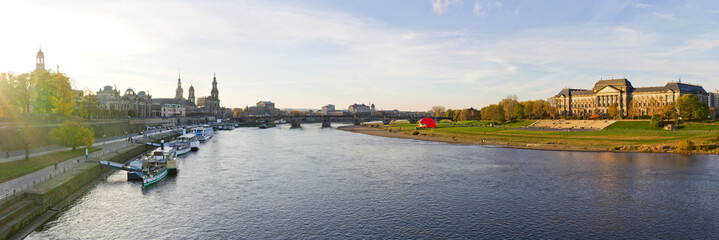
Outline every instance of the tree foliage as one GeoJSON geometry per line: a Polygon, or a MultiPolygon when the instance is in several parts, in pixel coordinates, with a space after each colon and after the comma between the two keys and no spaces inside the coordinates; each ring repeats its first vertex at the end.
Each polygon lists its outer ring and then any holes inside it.
{"type": "Polygon", "coordinates": [[[428,112],[431,116],[436,117],[441,117],[445,115],[446,109],[444,106],[439,106],[433,106],[428,112]]]}
{"type": "Polygon", "coordinates": [[[457,120],[458,121],[478,120],[482,119],[481,118],[481,116],[480,111],[473,108],[469,108],[469,109],[462,109],[457,120]]]}
{"type": "Polygon", "coordinates": [[[242,108],[233,108],[232,111],[233,116],[236,117],[241,117],[243,115],[244,111],[242,108]]]}
{"type": "Polygon", "coordinates": [[[677,108],[679,109],[679,113],[682,118],[689,119],[701,120],[706,118],[709,114],[709,110],[708,105],[701,102],[695,95],[691,94],[687,94],[679,97],[677,101],[677,108]]]}
{"type": "Polygon", "coordinates": [[[85,127],[80,124],[76,122],[67,120],[58,126],[50,131],[50,135],[55,139],[58,144],[63,146],[70,147],[74,150],[75,149],[80,146],[90,146],[94,144],[95,140],[94,136],[94,132],[92,129],[85,127]]]}
{"type": "Polygon", "coordinates": [[[655,128],[661,128],[663,127],[662,116],[659,114],[655,114],[657,113],[653,114],[650,122],[650,126],[654,127],[655,128]]]}
{"type": "Polygon", "coordinates": [[[616,103],[612,103],[608,108],[608,109],[607,113],[610,118],[617,118],[619,115],[619,111],[618,104],[616,103]]]}
{"type": "Polygon", "coordinates": [[[82,99],[78,107],[78,115],[90,118],[88,117],[98,116],[102,114],[101,109],[99,109],[97,96],[92,94],[85,94],[82,99]]]}
{"type": "Polygon", "coordinates": [[[504,122],[505,120],[505,114],[503,106],[495,104],[493,104],[483,108],[480,110],[482,114],[482,120],[489,120],[497,122],[504,122]]]}

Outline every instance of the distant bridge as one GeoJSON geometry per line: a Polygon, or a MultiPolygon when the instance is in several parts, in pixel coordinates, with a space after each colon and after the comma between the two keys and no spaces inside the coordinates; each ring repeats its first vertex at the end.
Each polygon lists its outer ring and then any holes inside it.
{"type": "Polygon", "coordinates": [[[354,113],[350,115],[330,115],[326,116],[305,114],[301,115],[281,116],[246,116],[235,118],[233,118],[234,121],[254,124],[272,123],[278,120],[284,120],[284,122],[289,123],[293,128],[300,127],[302,122],[318,123],[321,122],[323,127],[329,127],[332,122],[347,123],[351,123],[355,125],[359,125],[363,122],[380,121],[387,124],[394,120],[407,120],[411,123],[415,123],[419,120],[425,117],[429,117],[429,114],[423,113],[405,113],[399,112],[386,113],[374,112],[372,113],[354,113]]]}

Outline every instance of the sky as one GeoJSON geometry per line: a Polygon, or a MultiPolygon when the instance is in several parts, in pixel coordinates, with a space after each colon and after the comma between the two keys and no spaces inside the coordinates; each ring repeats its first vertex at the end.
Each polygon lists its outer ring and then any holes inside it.
{"type": "Polygon", "coordinates": [[[425,111],[438,104],[452,109],[473,107],[478,108],[494,103],[509,95],[517,95],[520,100],[547,99],[566,87],[591,88],[597,80],[626,77],[635,87],[662,86],[670,80],[702,85],[709,92],[719,87],[719,1],[555,1],[413,0],[205,1],[152,1],[134,0],[112,1],[0,1],[0,28],[3,32],[0,42],[0,72],[32,72],[37,49],[42,46],[47,68],[59,69],[71,78],[74,88],[96,91],[106,85],[149,91],[154,98],[174,98],[179,71],[186,97],[191,83],[197,97],[209,95],[213,73],[217,76],[221,105],[227,107],[251,106],[261,100],[275,102],[278,108],[317,108],[333,103],[340,110],[353,103],[375,104],[378,109],[425,111]]]}

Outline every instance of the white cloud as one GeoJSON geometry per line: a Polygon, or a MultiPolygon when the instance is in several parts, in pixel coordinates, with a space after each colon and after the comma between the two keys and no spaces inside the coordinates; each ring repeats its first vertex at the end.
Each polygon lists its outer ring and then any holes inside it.
{"type": "Polygon", "coordinates": [[[448,10],[450,6],[457,4],[460,0],[432,0],[432,11],[436,14],[440,16],[445,14],[448,10]]]}
{"type": "Polygon", "coordinates": [[[483,17],[488,15],[489,11],[488,7],[484,2],[480,3],[479,1],[475,1],[475,3],[473,7],[473,13],[476,17],[477,16],[483,17]]]}
{"type": "Polygon", "coordinates": [[[652,14],[657,17],[662,19],[669,20],[677,20],[677,19],[674,14],[670,13],[663,13],[653,12],[652,14]]]}
{"type": "Polygon", "coordinates": [[[636,8],[645,9],[652,8],[656,8],[656,6],[648,4],[641,3],[637,3],[633,6],[636,8]]]}

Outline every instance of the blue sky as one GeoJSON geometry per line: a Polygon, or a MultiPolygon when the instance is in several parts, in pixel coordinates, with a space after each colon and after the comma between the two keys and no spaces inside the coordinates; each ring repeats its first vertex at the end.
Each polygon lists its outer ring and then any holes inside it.
{"type": "Polygon", "coordinates": [[[0,71],[31,72],[37,47],[42,43],[48,69],[57,67],[72,77],[75,88],[96,91],[104,85],[116,85],[121,89],[149,90],[153,97],[173,97],[178,72],[181,68],[185,94],[192,83],[198,96],[209,95],[213,73],[217,73],[222,106],[229,107],[252,105],[261,100],[272,100],[281,108],[319,108],[329,102],[343,108],[354,103],[375,103],[379,109],[427,110],[435,104],[450,108],[482,107],[514,93],[521,100],[546,99],[565,87],[591,88],[598,79],[626,77],[636,86],[659,86],[676,79],[704,86],[709,91],[719,88],[719,3],[712,1],[465,1],[458,0],[394,1],[128,1],[32,1],[0,2],[0,9],[10,10],[0,14],[0,26],[5,35],[0,46],[0,71]]]}

